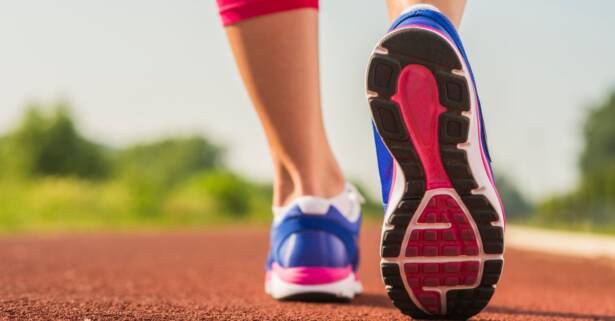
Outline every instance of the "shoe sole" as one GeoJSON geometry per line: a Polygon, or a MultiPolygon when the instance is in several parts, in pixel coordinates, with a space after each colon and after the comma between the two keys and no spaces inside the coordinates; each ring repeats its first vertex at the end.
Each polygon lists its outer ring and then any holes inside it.
{"type": "Polygon", "coordinates": [[[354,273],[343,279],[338,281],[324,284],[306,285],[290,283],[283,280],[271,271],[271,277],[265,282],[265,292],[270,295],[275,299],[285,301],[323,302],[348,302],[363,291],[362,285],[356,278],[354,273]]]}
{"type": "Polygon", "coordinates": [[[475,88],[464,61],[454,44],[438,31],[422,26],[412,26],[395,30],[382,39],[371,56],[367,78],[367,92],[373,119],[380,136],[395,160],[395,175],[381,237],[381,272],[389,297],[402,312],[415,318],[430,319],[438,318],[465,319],[477,314],[485,307],[492,296],[503,267],[503,235],[504,219],[502,206],[482,150],[480,126],[475,88]]]}

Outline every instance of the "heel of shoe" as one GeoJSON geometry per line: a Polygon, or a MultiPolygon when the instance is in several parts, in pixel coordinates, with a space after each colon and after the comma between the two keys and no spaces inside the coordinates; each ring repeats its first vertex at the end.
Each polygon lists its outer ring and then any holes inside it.
{"type": "Polygon", "coordinates": [[[275,299],[282,300],[323,301],[344,301],[351,300],[356,295],[362,292],[362,285],[357,279],[350,266],[342,268],[308,267],[303,267],[283,268],[274,263],[271,271],[267,272],[265,286],[265,291],[275,299]]]}

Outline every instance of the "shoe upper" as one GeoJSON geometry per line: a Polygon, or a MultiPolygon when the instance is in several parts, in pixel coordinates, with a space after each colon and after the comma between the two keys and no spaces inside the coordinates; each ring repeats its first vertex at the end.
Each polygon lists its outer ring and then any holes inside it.
{"type": "Polygon", "coordinates": [[[286,207],[275,210],[275,217],[272,225],[270,250],[267,262],[267,271],[271,270],[274,263],[283,268],[308,267],[343,268],[351,266],[355,272],[359,262],[359,256],[357,243],[361,221],[361,215],[360,204],[362,199],[354,187],[348,184],[346,190],[341,194],[331,199],[307,196],[299,198],[286,207]]]}
{"type": "MultiPolygon", "coordinates": [[[[404,13],[394,21],[389,29],[389,33],[397,29],[414,25],[432,28],[444,34],[454,43],[461,54],[462,55],[473,83],[475,83],[474,77],[464,48],[459,35],[456,29],[449,19],[438,11],[426,8],[418,8],[404,13]]],[[[389,193],[393,180],[394,162],[393,158],[380,137],[374,124],[373,128],[381,182],[383,203],[386,208],[389,197],[389,193]]],[[[486,158],[490,165],[491,159],[487,145],[485,127],[482,114],[480,100],[477,95],[477,101],[481,124],[481,139],[486,158]]]]}

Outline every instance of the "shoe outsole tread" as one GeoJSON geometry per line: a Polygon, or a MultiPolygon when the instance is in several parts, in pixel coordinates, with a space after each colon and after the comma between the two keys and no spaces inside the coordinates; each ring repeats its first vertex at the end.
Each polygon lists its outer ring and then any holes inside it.
{"type": "MultiPolygon", "coordinates": [[[[410,223],[426,193],[426,181],[423,165],[413,144],[398,104],[391,98],[396,94],[399,76],[404,67],[410,64],[419,64],[429,69],[436,79],[440,104],[446,108],[438,120],[440,155],[443,167],[456,192],[467,209],[478,230],[484,254],[503,254],[503,228],[490,223],[500,220],[498,214],[486,196],[471,193],[478,185],[472,173],[465,150],[457,146],[467,141],[470,128],[470,119],[463,114],[470,110],[470,91],[467,79],[456,71],[462,70],[462,64],[456,52],[447,41],[433,31],[417,28],[405,28],[389,34],[379,45],[380,50],[376,50],[372,56],[368,67],[367,88],[372,94],[369,101],[375,126],[383,141],[403,172],[406,179],[406,185],[400,201],[389,205],[396,207],[385,223],[391,228],[384,231],[382,238],[381,253],[382,258],[395,258],[403,254],[402,244],[410,223]]],[[[427,312],[412,299],[403,280],[405,276],[398,263],[382,262],[381,271],[387,292],[394,305],[404,313],[418,319],[465,319],[478,313],[486,306],[492,295],[502,269],[503,260],[484,260],[479,285],[469,289],[451,289],[446,292],[446,309],[443,314],[427,312]]]]}

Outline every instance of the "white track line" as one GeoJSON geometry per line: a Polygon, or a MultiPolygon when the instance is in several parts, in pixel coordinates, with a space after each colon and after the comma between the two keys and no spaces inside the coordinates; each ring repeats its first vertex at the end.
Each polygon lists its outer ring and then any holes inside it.
{"type": "Polygon", "coordinates": [[[507,225],[505,238],[507,247],[548,253],[569,256],[592,258],[606,258],[615,259],[615,237],[574,232],[556,231],[511,225],[507,225]]]}

